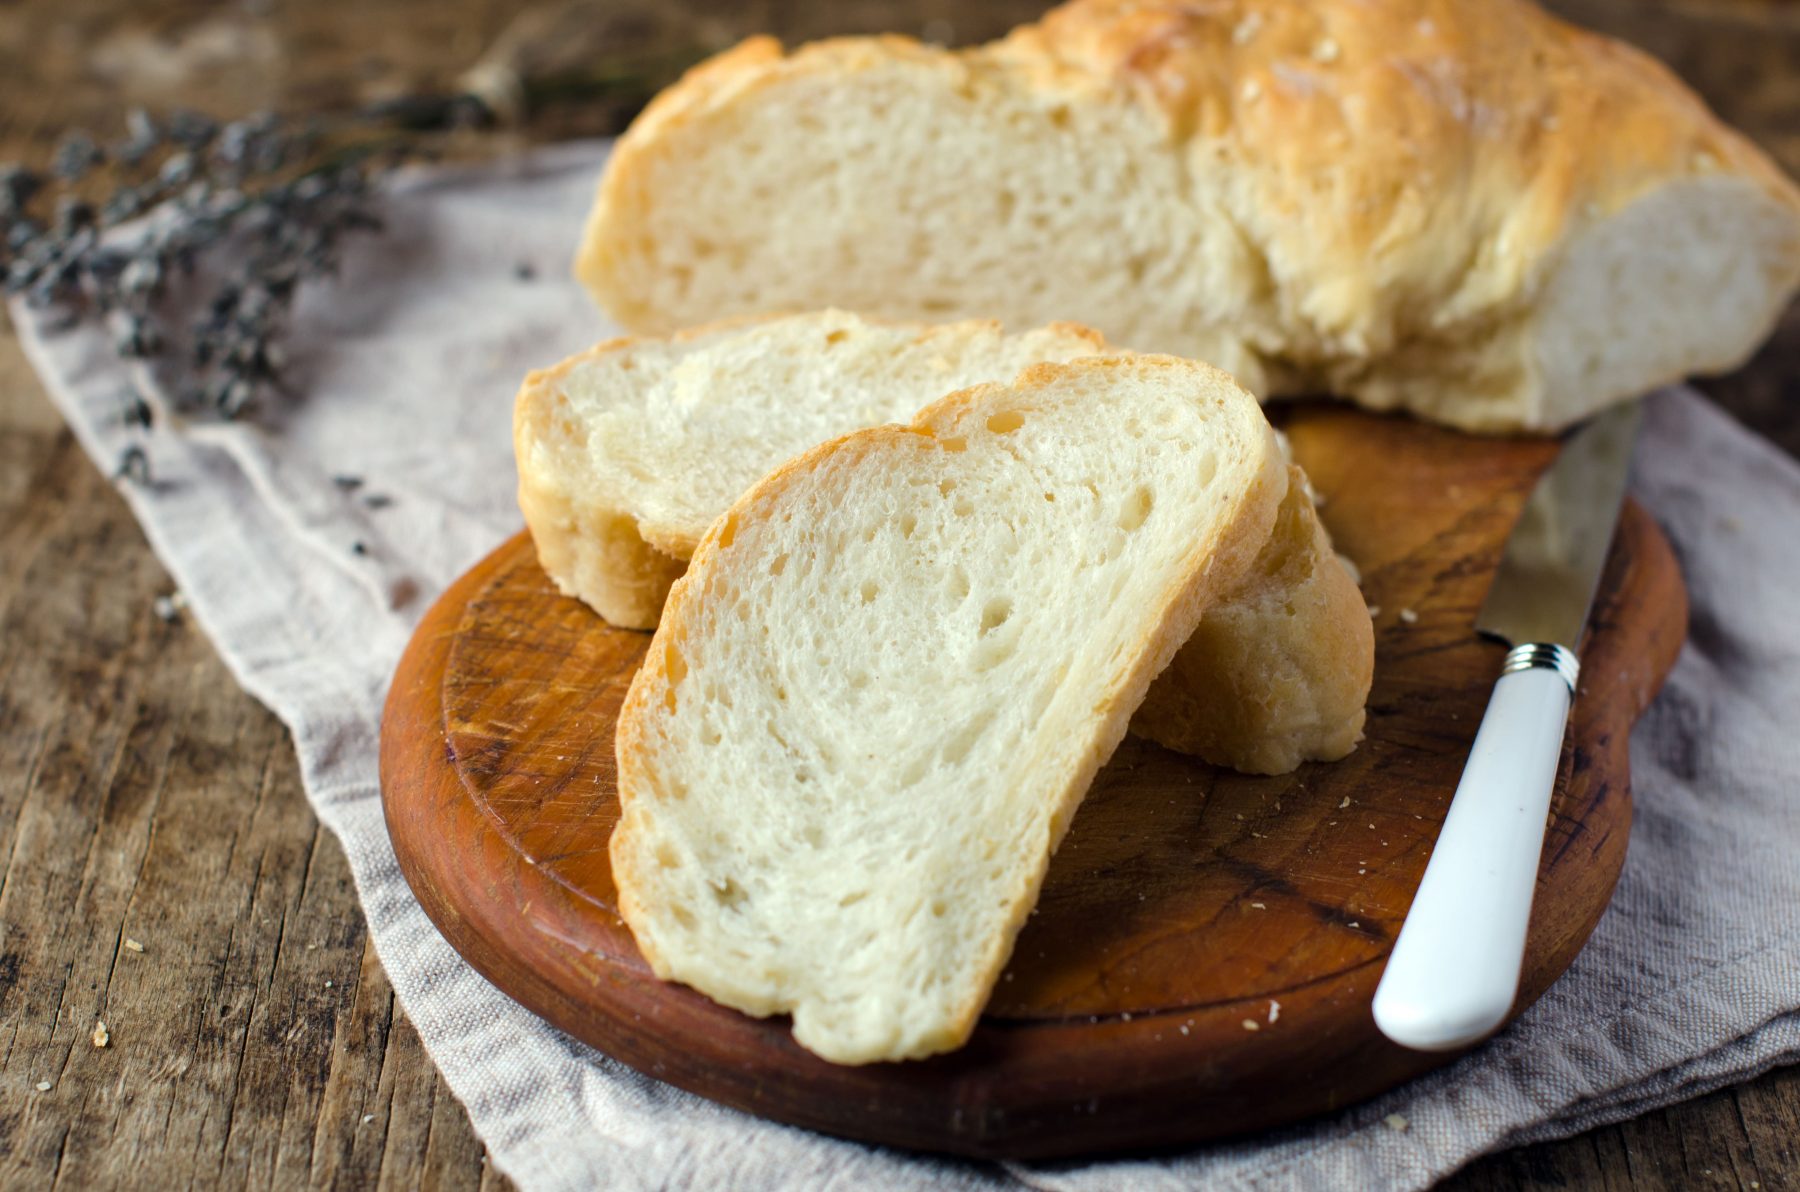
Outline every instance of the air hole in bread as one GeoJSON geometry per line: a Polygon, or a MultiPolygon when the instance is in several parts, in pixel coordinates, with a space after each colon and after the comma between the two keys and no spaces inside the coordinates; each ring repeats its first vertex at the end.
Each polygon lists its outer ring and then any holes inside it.
{"type": "Polygon", "coordinates": [[[1007,597],[997,597],[987,601],[983,609],[980,625],[980,632],[985,635],[1006,623],[1013,611],[1013,602],[1007,597]]]}
{"type": "Polygon", "coordinates": [[[916,530],[917,524],[916,516],[910,513],[906,513],[901,516],[899,523],[900,532],[903,538],[910,538],[916,530]]]}
{"type": "Polygon", "coordinates": [[[771,563],[769,567],[769,575],[779,577],[784,571],[789,560],[789,556],[786,552],[776,557],[771,563]]]}
{"type": "Polygon", "coordinates": [[[973,514],[975,510],[974,502],[968,496],[959,496],[954,504],[953,511],[957,517],[967,517],[973,514]]]}
{"type": "Polygon", "coordinates": [[[687,666],[678,649],[672,642],[665,646],[664,668],[668,683],[664,701],[668,710],[672,712],[677,709],[676,685],[680,683],[687,673],[687,666]]]}
{"type": "Polygon", "coordinates": [[[940,440],[941,445],[945,451],[952,453],[959,453],[965,451],[967,445],[965,436],[957,436],[940,440]]]}
{"type": "Polygon", "coordinates": [[[865,604],[873,602],[880,590],[879,586],[874,580],[865,580],[860,587],[860,597],[865,604]]]}
{"type": "Polygon", "coordinates": [[[727,516],[720,530],[717,542],[720,549],[728,548],[733,544],[738,524],[736,513],[727,516]]]}
{"type": "Polygon", "coordinates": [[[934,899],[930,905],[931,914],[935,917],[942,918],[947,912],[948,908],[947,903],[940,899],[934,899]]]}
{"type": "Polygon", "coordinates": [[[838,907],[845,908],[852,906],[868,897],[870,891],[864,890],[859,890],[846,895],[838,901],[838,907]]]}
{"type": "Polygon", "coordinates": [[[1134,531],[1143,525],[1150,513],[1154,502],[1152,491],[1146,486],[1139,486],[1124,502],[1118,518],[1119,527],[1128,532],[1134,531]]]}
{"type": "Polygon", "coordinates": [[[665,843],[657,846],[654,852],[654,859],[661,868],[668,869],[677,869],[681,867],[682,862],[680,857],[671,846],[665,843]]]}
{"type": "Polygon", "coordinates": [[[715,899],[720,906],[728,909],[736,907],[745,899],[745,893],[730,876],[726,876],[721,882],[709,881],[708,885],[715,899]]]}
{"type": "Polygon", "coordinates": [[[966,570],[960,565],[955,565],[951,570],[946,582],[946,588],[952,597],[959,600],[967,597],[970,591],[970,581],[966,570]]]}
{"type": "Polygon", "coordinates": [[[839,329],[828,333],[825,339],[826,345],[834,345],[844,341],[850,335],[847,331],[839,329]]]}
{"type": "Polygon", "coordinates": [[[1000,411],[987,419],[987,429],[991,432],[998,434],[1006,434],[1018,429],[1024,424],[1024,417],[1021,412],[1014,410],[1000,411]]]}
{"type": "Polygon", "coordinates": [[[950,493],[954,491],[956,484],[955,480],[947,478],[940,481],[938,487],[941,496],[948,497],[950,493]]]}

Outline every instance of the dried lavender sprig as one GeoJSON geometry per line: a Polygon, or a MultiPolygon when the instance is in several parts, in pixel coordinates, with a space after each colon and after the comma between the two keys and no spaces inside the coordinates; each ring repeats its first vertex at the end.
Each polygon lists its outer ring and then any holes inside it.
{"type": "MultiPolygon", "coordinates": [[[[43,180],[21,167],[0,167],[0,272],[6,290],[73,317],[96,313],[112,320],[118,352],[132,360],[184,355],[198,381],[175,400],[188,411],[234,418],[281,381],[281,341],[300,285],[336,270],[345,236],[379,228],[371,182],[373,172],[429,148],[415,135],[349,145],[322,158],[328,121],[284,122],[266,113],[221,125],[199,114],[176,112],[160,123],[139,109],[127,116],[127,140],[109,153],[83,132],[65,137],[57,152],[56,175],[74,181],[107,162],[124,179],[99,208],[66,192],[55,197],[55,217],[46,224],[28,216],[43,180]],[[161,313],[173,286],[228,243],[231,263],[192,327],[172,327],[161,313]],[[105,237],[109,228],[158,207],[158,217],[128,243],[105,237]]],[[[367,119],[359,115],[349,125],[363,131],[367,119]]]]}

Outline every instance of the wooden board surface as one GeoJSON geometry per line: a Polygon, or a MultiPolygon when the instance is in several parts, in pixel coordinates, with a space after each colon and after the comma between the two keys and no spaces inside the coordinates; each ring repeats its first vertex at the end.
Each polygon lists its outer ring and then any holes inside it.
{"type": "MultiPolygon", "coordinates": [[[[384,723],[382,773],[389,825],[403,869],[445,935],[501,988],[563,1028],[645,1072],[752,1112],[856,1138],[974,1155],[1047,1156],[1169,1144],[1277,1124],[1353,1103],[1444,1061],[1391,1046],[1373,1029],[1368,1003],[1430,851],[1503,651],[1470,630],[1507,529],[1555,443],[1472,439],[1398,420],[1321,407],[1290,412],[1285,428],[1326,501],[1322,512],[1341,549],[1360,565],[1379,631],[1367,740],[1347,760],[1273,779],[1234,775],[1129,738],[1097,780],[1051,867],[1040,901],[969,1045],[927,1062],[838,1068],[798,1048],[784,1019],[754,1020],[650,975],[616,910],[606,845],[617,816],[611,726],[650,635],[617,630],[554,590],[522,533],[473,570],[427,616],[397,674],[384,723]]],[[[1623,861],[1629,820],[1627,731],[1673,661],[1685,631],[1685,596],[1669,548],[1647,516],[1627,507],[1598,604],[1542,861],[1520,1009],[1564,971],[1602,913],[1623,861]]]]}

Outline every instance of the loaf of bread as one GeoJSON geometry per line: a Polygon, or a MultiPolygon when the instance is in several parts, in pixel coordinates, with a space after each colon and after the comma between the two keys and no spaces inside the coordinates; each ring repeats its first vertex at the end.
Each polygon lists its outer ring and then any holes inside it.
{"type": "MultiPolygon", "coordinates": [[[[611,341],[528,377],[516,401],[515,434],[521,505],[544,568],[562,591],[582,599],[616,625],[653,629],[668,593],[707,528],[764,474],[806,449],[853,430],[908,420],[930,401],[979,382],[1009,380],[1032,362],[1063,362],[1103,351],[1105,341],[1087,329],[1061,324],[1007,337],[992,321],[935,325],[875,323],[845,312],[830,311],[694,329],[671,338],[611,341]]],[[[1241,592],[1228,593],[1152,693],[1133,725],[1137,732],[1179,750],[1250,773],[1283,773],[1308,760],[1335,760],[1349,752],[1360,736],[1372,673],[1373,633],[1362,595],[1332,551],[1302,482],[1292,485],[1280,521],[1241,592]]]]}
{"type": "Polygon", "coordinates": [[[1206,4],[1076,0],[993,44],[953,53],[897,37],[840,39],[789,52],[760,37],[701,65],[650,105],[613,150],[577,262],[578,276],[628,329],[654,333],[724,316],[835,305],[897,319],[998,318],[1011,328],[1070,318],[1100,329],[1118,346],[1207,359],[1263,395],[1329,393],[1477,431],[1552,430],[1665,381],[1735,367],[1764,338],[1800,279],[1800,192],[1760,152],[1720,122],[1663,66],[1624,44],[1577,30],[1518,0],[1220,0],[1206,4]]]}
{"type": "Polygon", "coordinates": [[[709,529],[668,603],[620,714],[616,740],[621,817],[609,846],[621,912],[654,972],[755,1016],[791,1012],[797,1042],[840,1064],[922,1057],[965,1041],[1034,903],[1052,852],[1148,687],[1220,594],[1238,585],[1270,536],[1289,480],[1272,432],[1251,397],[1217,369],[1173,358],[1124,356],[1033,366],[1011,384],[976,386],[932,404],[909,425],[865,429],[812,449],[761,480],[709,529]]]}

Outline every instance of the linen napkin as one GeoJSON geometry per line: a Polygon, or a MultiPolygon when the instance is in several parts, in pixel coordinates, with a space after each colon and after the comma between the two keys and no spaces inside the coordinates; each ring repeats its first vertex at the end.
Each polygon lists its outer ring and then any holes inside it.
{"type": "Polygon", "coordinates": [[[124,487],[144,530],[238,680],[291,727],[310,800],[347,851],[376,947],[402,1004],[499,1167],[527,1190],[674,1186],[1118,1189],[1423,1187],[1487,1150],[1582,1132],[1800,1059],[1800,706],[1800,467],[1686,390],[1651,397],[1632,489],[1674,540],[1692,595],[1691,639],[1664,691],[1631,738],[1636,809],[1627,864],[1611,907],[1576,964],[1517,1024],[1466,1059],[1367,1104],[1297,1127],[1159,1157],[1045,1164],[964,1162],[868,1147],[756,1119],[648,1079],[546,1025],[485,982],[439,936],[403,882],[384,829],[377,782],[378,723],[385,687],[414,622],[445,585],[519,527],[510,436],[511,399],[523,374],[612,333],[567,270],[605,144],[548,149],[497,165],[412,172],[397,178],[386,201],[387,232],[352,244],[342,275],[303,293],[287,352],[302,392],[242,422],[125,428],[119,410],[130,379],[98,325],[64,328],[16,303],[12,315],[35,368],[97,466],[110,471],[127,441],[144,443],[152,481],[124,487]]]}

